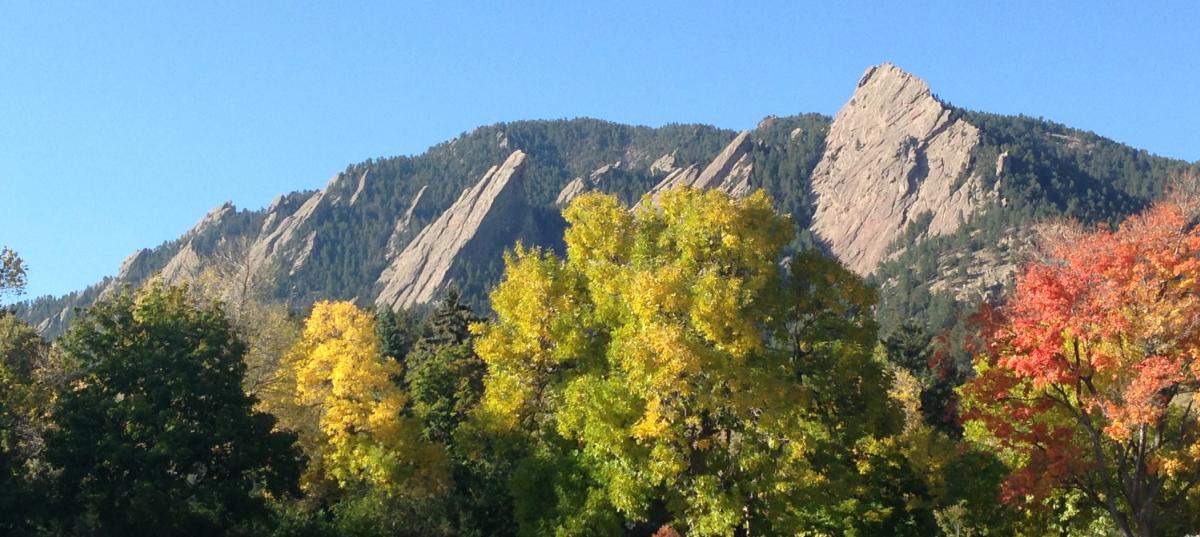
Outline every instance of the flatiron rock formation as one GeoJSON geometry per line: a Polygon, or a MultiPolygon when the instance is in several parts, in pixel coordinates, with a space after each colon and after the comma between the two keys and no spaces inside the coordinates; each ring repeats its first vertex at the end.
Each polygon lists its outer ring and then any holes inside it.
{"type": "Polygon", "coordinates": [[[573,199],[581,194],[597,190],[602,190],[606,183],[611,180],[615,170],[619,169],[623,163],[619,161],[612,164],[607,164],[593,171],[586,179],[582,177],[576,177],[561,190],[556,199],[555,205],[560,208],[566,207],[573,199]]]}
{"type": "Polygon", "coordinates": [[[424,228],[390,263],[378,279],[380,290],[375,303],[383,307],[406,307],[428,302],[452,280],[453,270],[461,260],[470,258],[476,249],[489,249],[502,242],[499,238],[509,235],[519,226],[519,218],[525,203],[520,179],[526,156],[523,151],[517,150],[512,153],[502,165],[491,167],[475,185],[465,190],[456,201],[434,221],[424,228]]]}
{"type": "Polygon", "coordinates": [[[824,153],[811,177],[816,206],[811,228],[846,266],[860,275],[870,274],[889,253],[889,248],[913,220],[928,212],[932,217],[927,232],[931,237],[952,232],[984,203],[986,194],[975,179],[965,180],[972,152],[981,139],[978,128],[954,116],[951,109],[932,96],[926,82],[887,63],[867,69],[850,101],[838,112],[829,130],[824,153]]]}
{"type": "MultiPolygon", "coordinates": [[[[693,166],[673,170],[650,191],[651,199],[657,201],[663,192],[679,186],[687,186],[703,189],[717,189],[736,197],[744,197],[751,192],[749,180],[753,168],[750,153],[753,144],[749,131],[741,131],[702,171],[693,166]]],[[[661,158],[654,166],[673,165],[673,156],[671,162],[666,164],[661,158]]]]}

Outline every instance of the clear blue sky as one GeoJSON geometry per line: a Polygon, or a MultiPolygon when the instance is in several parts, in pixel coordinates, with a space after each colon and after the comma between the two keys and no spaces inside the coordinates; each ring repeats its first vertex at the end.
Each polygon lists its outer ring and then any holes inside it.
{"type": "Polygon", "coordinates": [[[348,164],[372,157],[415,153],[478,125],[507,120],[588,116],[629,123],[701,122],[736,129],[752,127],[761,117],[813,111],[832,114],[845,102],[865,67],[888,60],[926,79],[940,97],[969,108],[1046,117],[1165,155],[1200,160],[1200,3],[1104,2],[831,2],[822,6],[790,2],[619,2],[469,3],[448,7],[442,2],[146,2],[6,2],[0,5],[0,244],[15,247],[31,266],[29,296],[73,291],[114,272],[127,253],[177,237],[211,208],[228,199],[245,208],[261,208],[280,192],[319,187],[348,164]]]}

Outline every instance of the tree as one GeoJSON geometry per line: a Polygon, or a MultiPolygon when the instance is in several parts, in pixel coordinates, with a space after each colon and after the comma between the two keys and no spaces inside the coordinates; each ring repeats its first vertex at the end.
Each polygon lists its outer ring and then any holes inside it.
{"type": "Polygon", "coordinates": [[[348,302],[317,302],[307,320],[299,342],[286,359],[282,373],[295,401],[305,411],[306,421],[298,423],[284,421],[284,425],[299,431],[304,448],[311,461],[303,483],[308,492],[340,502],[341,512],[348,519],[377,531],[402,529],[405,521],[387,512],[387,508],[404,508],[439,497],[445,490],[445,455],[440,445],[422,440],[420,424],[403,413],[408,399],[398,383],[399,363],[380,354],[375,318],[348,302]]]}
{"type": "Polygon", "coordinates": [[[904,323],[883,340],[889,362],[911,375],[919,385],[920,408],[926,421],[930,426],[957,438],[961,433],[957,418],[955,389],[966,380],[959,373],[954,363],[942,347],[946,346],[946,336],[931,338],[919,324],[910,321],[904,323]]]}
{"type": "Polygon", "coordinates": [[[246,236],[223,240],[205,263],[203,270],[191,280],[189,287],[201,302],[214,302],[220,304],[236,334],[247,346],[244,359],[247,367],[244,384],[247,393],[262,401],[275,401],[284,396],[278,392],[286,388],[274,382],[283,357],[294,345],[299,336],[299,322],[292,317],[286,305],[272,301],[270,294],[275,284],[273,276],[276,266],[260,261],[256,263],[251,251],[252,244],[246,236]]]}
{"type": "Polygon", "coordinates": [[[0,534],[31,534],[45,504],[45,466],[41,461],[43,438],[47,424],[47,409],[52,401],[53,377],[50,363],[50,347],[33,329],[10,313],[0,309],[0,513],[23,513],[23,516],[11,516],[0,519],[0,534]]]}
{"type": "Polygon", "coordinates": [[[461,302],[459,293],[452,289],[443,295],[425,322],[425,333],[413,346],[407,358],[406,384],[412,395],[412,408],[415,416],[421,420],[427,438],[447,444],[460,423],[467,418],[469,410],[475,406],[483,392],[482,381],[485,365],[472,348],[473,338],[468,327],[480,320],[469,307],[461,302]]]}
{"type": "Polygon", "coordinates": [[[13,251],[6,247],[0,248],[0,297],[3,297],[6,293],[10,293],[19,295],[23,292],[27,280],[26,267],[22,259],[13,251]]]}
{"type": "Polygon", "coordinates": [[[62,496],[62,531],[98,535],[207,535],[232,532],[267,516],[263,495],[282,495],[294,490],[300,464],[292,435],[275,431],[273,417],[252,410],[255,401],[242,391],[244,345],[235,336],[222,311],[214,305],[198,306],[185,287],[168,287],[154,281],[135,295],[127,291],[95,304],[79,317],[60,342],[64,353],[79,366],[79,374],[59,396],[52,413],[53,429],[47,436],[47,461],[60,472],[58,491],[62,496]]]}
{"type": "Polygon", "coordinates": [[[380,349],[381,354],[400,363],[403,373],[406,360],[421,336],[419,328],[420,317],[411,310],[407,309],[394,310],[385,308],[376,313],[376,331],[381,342],[380,349]]]}
{"type": "Polygon", "coordinates": [[[621,532],[622,522],[642,522],[648,534],[665,524],[696,535],[796,533],[803,530],[842,531],[884,523],[896,512],[867,498],[859,455],[868,458],[873,435],[889,428],[882,371],[871,355],[876,331],[870,316],[874,293],[849,272],[815,254],[796,256],[786,274],[779,265],[782,248],[792,239],[793,223],[773,211],[771,201],[760,192],[738,201],[720,192],[679,188],[630,213],[612,195],[581,195],[567,209],[566,258],[520,247],[506,258],[505,277],[491,295],[497,318],[480,326],[476,349],[488,367],[484,394],[473,423],[500,438],[511,436],[532,443],[513,479],[522,534],[621,532]]]}
{"type": "Polygon", "coordinates": [[[1200,529],[1200,501],[1194,484],[1200,480],[1200,434],[1193,398],[1200,381],[1200,230],[1195,225],[1196,203],[1183,199],[1165,203],[1124,221],[1117,230],[1066,228],[1047,238],[1039,254],[1018,276],[1014,291],[1001,308],[984,310],[986,354],[977,361],[977,376],[963,388],[968,434],[972,439],[1002,454],[1013,469],[1003,490],[1007,501],[1034,503],[1053,494],[1079,494],[1106,512],[1119,533],[1129,536],[1182,535],[1200,529]]]}

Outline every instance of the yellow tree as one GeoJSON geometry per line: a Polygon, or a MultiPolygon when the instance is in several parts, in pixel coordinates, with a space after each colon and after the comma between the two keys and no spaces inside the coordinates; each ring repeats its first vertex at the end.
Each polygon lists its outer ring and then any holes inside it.
{"type": "Polygon", "coordinates": [[[388,496],[407,494],[422,496],[436,495],[444,489],[444,455],[440,446],[421,441],[419,424],[402,414],[407,398],[395,381],[400,372],[398,363],[380,354],[373,316],[348,302],[318,302],[306,321],[300,340],[285,360],[286,365],[280,372],[283,383],[294,387],[294,404],[303,411],[284,413],[300,421],[284,424],[298,430],[310,459],[310,466],[303,484],[308,490],[316,492],[323,486],[335,485],[341,489],[367,489],[388,496]]]}
{"type": "Polygon", "coordinates": [[[795,533],[804,529],[848,527],[893,516],[871,507],[879,504],[854,498],[870,465],[858,465],[854,453],[870,456],[873,434],[886,428],[884,374],[870,356],[876,331],[870,317],[873,295],[856,277],[821,257],[807,254],[792,261],[790,275],[779,263],[794,230],[790,219],[776,214],[769,198],[759,192],[739,201],[719,192],[678,188],[631,213],[610,195],[581,195],[567,210],[566,260],[543,251],[519,249],[506,260],[506,275],[490,297],[498,318],[478,327],[477,351],[489,368],[475,424],[497,434],[531,438],[535,446],[513,479],[523,534],[614,533],[626,522],[645,522],[649,532],[665,523],[697,535],[730,535],[736,532],[795,533]]]}

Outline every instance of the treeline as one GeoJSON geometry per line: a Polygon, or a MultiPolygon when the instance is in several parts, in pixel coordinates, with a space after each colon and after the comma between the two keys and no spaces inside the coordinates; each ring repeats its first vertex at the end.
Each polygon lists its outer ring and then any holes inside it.
{"type": "MultiPolygon", "coordinates": [[[[11,314],[0,315],[0,513],[0,533],[20,535],[261,535],[300,536],[483,535],[1113,535],[1186,535],[1200,529],[1200,425],[1191,401],[1200,384],[1200,232],[1194,225],[1200,202],[1184,197],[1127,220],[1113,232],[1061,226],[1004,299],[982,310],[963,338],[932,337],[920,323],[905,323],[882,338],[875,319],[877,291],[837,263],[809,250],[778,264],[795,240],[795,223],[760,192],[738,201],[718,192],[677,189],[632,213],[615,195],[584,194],[565,210],[564,252],[519,247],[505,258],[504,277],[491,293],[492,315],[481,317],[451,291],[425,310],[367,312],[348,302],[317,301],[302,319],[268,299],[270,285],[231,267],[215,267],[186,286],[148,285],[108,296],[82,314],[53,346],[11,314]],[[953,363],[953,351],[976,358],[967,370],[953,363]]],[[[21,287],[25,269],[15,254],[0,255],[0,291],[21,287]]]]}

